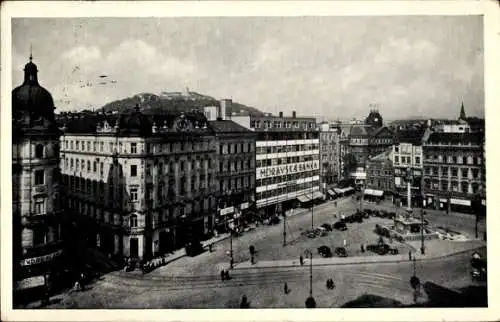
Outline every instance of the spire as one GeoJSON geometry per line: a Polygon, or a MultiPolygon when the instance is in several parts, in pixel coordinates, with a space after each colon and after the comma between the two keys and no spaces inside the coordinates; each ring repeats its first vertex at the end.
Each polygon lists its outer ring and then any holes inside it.
{"type": "Polygon", "coordinates": [[[30,53],[29,60],[31,63],[33,59],[32,50],[32,44],[30,44],[30,53]]]}
{"type": "Polygon", "coordinates": [[[460,113],[459,120],[466,120],[466,116],[463,102],[462,101],[460,113]]]}

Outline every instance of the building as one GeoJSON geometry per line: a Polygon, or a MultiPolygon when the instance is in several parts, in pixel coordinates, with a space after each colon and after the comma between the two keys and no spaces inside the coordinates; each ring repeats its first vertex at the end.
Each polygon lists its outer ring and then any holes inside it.
{"type": "Polygon", "coordinates": [[[57,126],[54,113],[55,107],[51,94],[38,83],[38,70],[30,55],[30,60],[24,67],[24,83],[12,90],[12,165],[13,249],[13,261],[14,303],[19,293],[19,298],[26,298],[26,293],[38,292],[49,283],[52,277],[49,273],[54,273],[61,269],[61,260],[64,246],[62,236],[63,213],[60,204],[59,165],[59,140],[60,132],[57,126]]]}
{"type": "Polygon", "coordinates": [[[484,168],[484,158],[483,154],[484,150],[484,134],[480,133],[432,133],[424,143],[423,148],[423,163],[424,168],[423,181],[424,205],[428,207],[450,211],[470,212],[473,211],[471,203],[475,195],[484,184],[485,179],[484,168]]]}
{"type": "Polygon", "coordinates": [[[423,170],[423,150],[422,148],[423,142],[430,134],[430,130],[420,128],[415,129],[410,129],[395,131],[394,145],[392,147],[392,160],[394,168],[394,194],[395,200],[398,205],[407,205],[407,184],[408,174],[411,174],[411,196],[412,206],[416,206],[421,207],[422,203],[422,191],[421,186],[423,170]]]}
{"type": "Polygon", "coordinates": [[[383,125],[383,120],[378,110],[372,109],[365,121],[365,124],[356,124],[351,126],[348,136],[348,145],[343,158],[344,166],[344,172],[348,177],[360,189],[364,185],[366,178],[366,162],[372,157],[384,152],[392,146],[393,142],[393,131],[387,127],[383,125]]]}
{"type": "Polygon", "coordinates": [[[338,182],[341,178],[340,157],[340,136],[339,134],[340,130],[337,124],[333,123],[324,123],[320,125],[320,168],[321,189],[324,195],[331,185],[338,182]]]}
{"type": "Polygon", "coordinates": [[[213,231],[217,203],[216,197],[218,193],[215,137],[203,114],[179,114],[145,115],[137,106],[135,111],[125,115],[96,113],[92,115],[73,115],[64,121],[65,125],[64,133],[61,137],[61,167],[67,194],[66,204],[75,222],[88,241],[87,246],[95,247],[108,254],[119,258],[146,259],[183,247],[186,243],[210,237],[213,231]]]}
{"type": "Polygon", "coordinates": [[[298,117],[294,111],[291,117],[285,117],[281,111],[277,117],[272,115],[258,116],[253,115],[243,116],[231,116],[233,121],[255,132],[257,136],[256,141],[256,207],[269,214],[275,214],[277,204],[282,204],[284,210],[296,206],[297,202],[307,203],[313,200],[324,198],[323,194],[319,191],[320,185],[319,135],[314,118],[298,117]]]}
{"type": "Polygon", "coordinates": [[[394,188],[394,172],[392,151],[389,150],[382,153],[369,159],[366,164],[366,183],[364,191],[364,199],[377,200],[383,199],[387,195],[392,196],[394,188]]]}
{"type": "Polygon", "coordinates": [[[215,221],[215,225],[218,232],[223,232],[230,228],[237,228],[241,222],[240,218],[244,218],[251,214],[255,201],[255,151],[256,133],[230,120],[226,120],[226,107],[232,102],[229,100],[222,100],[220,106],[215,108],[211,107],[205,108],[205,113],[209,118],[209,127],[214,131],[216,151],[217,177],[218,190],[220,194],[218,196],[218,212],[215,221]]]}

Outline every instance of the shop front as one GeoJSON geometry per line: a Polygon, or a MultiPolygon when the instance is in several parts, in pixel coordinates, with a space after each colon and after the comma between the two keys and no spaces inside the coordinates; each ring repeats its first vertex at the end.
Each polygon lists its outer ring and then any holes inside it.
{"type": "Polygon", "coordinates": [[[378,203],[383,200],[384,200],[384,191],[380,190],[372,189],[367,188],[369,189],[364,189],[364,191],[363,196],[365,200],[378,203]]]}

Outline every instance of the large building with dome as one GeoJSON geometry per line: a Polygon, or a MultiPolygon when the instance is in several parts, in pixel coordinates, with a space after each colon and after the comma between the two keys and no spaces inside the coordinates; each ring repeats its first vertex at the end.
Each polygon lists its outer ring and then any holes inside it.
{"type": "Polygon", "coordinates": [[[14,302],[17,294],[39,290],[48,284],[53,272],[57,271],[63,250],[62,231],[63,218],[60,204],[59,159],[59,138],[61,133],[56,124],[54,112],[55,108],[53,99],[50,93],[38,83],[38,69],[30,57],[29,62],[24,66],[24,83],[12,90],[12,180],[13,234],[13,264],[14,302]]]}

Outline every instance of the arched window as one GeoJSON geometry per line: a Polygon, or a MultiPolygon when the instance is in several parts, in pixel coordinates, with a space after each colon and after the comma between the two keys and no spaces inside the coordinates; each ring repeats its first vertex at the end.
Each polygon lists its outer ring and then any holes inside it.
{"type": "Polygon", "coordinates": [[[38,158],[43,158],[44,148],[45,147],[41,144],[37,144],[35,147],[35,157],[38,158]]]}
{"type": "Polygon", "coordinates": [[[130,218],[130,227],[133,228],[137,227],[137,215],[131,215],[130,218]]]}

